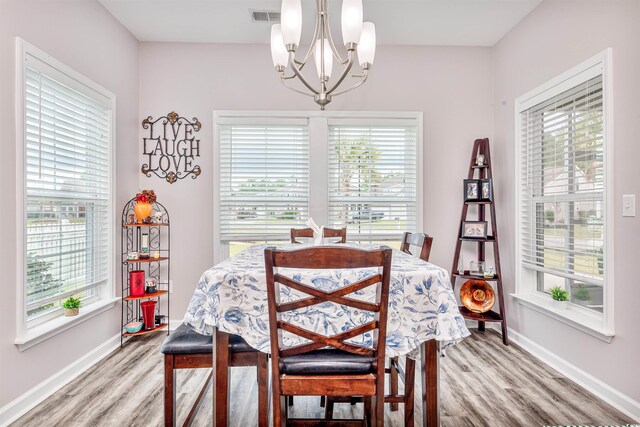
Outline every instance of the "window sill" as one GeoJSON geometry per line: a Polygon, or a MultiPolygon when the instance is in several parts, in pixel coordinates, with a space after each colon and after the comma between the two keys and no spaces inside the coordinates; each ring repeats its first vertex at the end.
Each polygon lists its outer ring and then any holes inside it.
{"type": "Polygon", "coordinates": [[[14,342],[18,347],[21,352],[40,343],[68,329],[112,308],[120,298],[108,298],[110,299],[101,300],[84,307],[77,316],[70,317],[60,316],[45,323],[29,329],[18,335],[14,342]]]}
{"type": "Polygon", "coordinates": [[[615,335],[613,330],[604,327],[603,320],[597,316],[585,313],[578,309],[572,308],[570,303],[568,309],[558,309],[551,306],[550,301],[537,295],[525,294],[511,294],[520,304],[546,315],[597,338],[606,342],[610,342],[615,335]]]}

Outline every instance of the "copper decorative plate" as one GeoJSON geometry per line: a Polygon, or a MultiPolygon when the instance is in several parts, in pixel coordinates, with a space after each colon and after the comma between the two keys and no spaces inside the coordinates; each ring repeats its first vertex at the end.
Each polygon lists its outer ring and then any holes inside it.
{"type": "Polygon", "coordinates": [[[463,305],[472,312],[479,313],[483,313],[489,311],[495,303],[495,294],[493,288],[486,281],[473,279],[465,282],[460,289],[460,298],[463,305]]]}

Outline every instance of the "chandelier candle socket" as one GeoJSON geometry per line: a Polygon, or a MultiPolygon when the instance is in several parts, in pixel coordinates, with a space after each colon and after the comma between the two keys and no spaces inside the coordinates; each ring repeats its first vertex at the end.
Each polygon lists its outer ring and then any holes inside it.
{"type": "Polygon", "coordinates": [[[271,49],[273,65],[278,73],[284,86],[298,93],[313,97],[315,102],[324,110],[326,105],[331,102],[332,98],[350,91],[362,85],[366,80],[375,55],[376,40],[374,23],[363,22],[363,11],[362,0],[343,0],[341,20],[342,37],[346,52],[346,59],[339,54],[329,28],[327,5],[327,0],[316,0],[315,30],[309,47],[302,60],[296,59],[296,49],[299,47],[302,29],[302,11],[301,0],[282,0],[281,9],[281,24],[273,25],[271,31],[271,49]],[[313,85],[301,72],[312,56],[314,58],[319,84],[313,85]],[[336,91],[349,75],[358,80],[350,87],[336,91]],[[352,68],[356,59],[362,70],[359,74],[352,74],[352,68]],[[291,86],[288,81],[299,79],[303,87],[299,88],[291,86]],[[343,67],[330,83],[335,64],[343,67]],[[291,71],[291,75],[286,75],[287,68],[291,71]]]}

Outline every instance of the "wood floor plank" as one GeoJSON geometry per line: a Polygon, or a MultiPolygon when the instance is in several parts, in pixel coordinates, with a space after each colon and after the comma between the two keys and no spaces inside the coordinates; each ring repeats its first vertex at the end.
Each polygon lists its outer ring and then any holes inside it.
{"type": "MultiPolygon", "coordinates": [[[[441,409],[442,427],[507,427],[541,425],[621,425],[632,423],[630,419],[527,353],[516,345],[503,346],[499,335],[492,331],[480,333],[474,331],[471,337],[445,352],[446,356],[441,361],[441,409]]],[[[163,426],[163,379],[162,356],[158,350],[165,335],[148,335],[130,342],[81,375],[15,422],[13,426],[45,427],[52,426],[78,427],[93,426],[163,426]]],[[[231,368],[230,420],[233,427],[257,426],[257,384],[255,367],[231,368]]],[[[177,381],[177,416],[179,421],[185,419],[208,374],[208,369],[178,370],[177,381]]],[[[291,413],[296,417],[322,417],[324,413],[319,397],[296,397],[291,413]]],[[[193,427],[207,427],[211,425],[212,405],[205,403],[211,401],[212,395],[210,387],[192,423],[193,427]]],[[[336,418],[362,417],[363,405],[335,404],[334,414],[336,418]]],[[[386,405],[385,426],[402,426],[404,417],[403,404],[393,413],[386,405]]],[[[421,381],[416,377],[415,421],[419,426],[422,419],[422,406],[419,401],[421,381]]]]}

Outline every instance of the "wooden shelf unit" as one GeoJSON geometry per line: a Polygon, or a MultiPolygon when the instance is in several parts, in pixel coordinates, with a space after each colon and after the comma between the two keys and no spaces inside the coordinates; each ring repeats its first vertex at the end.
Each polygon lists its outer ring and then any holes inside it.
{"type": "Polygon", "coordinates": [[[160,290],[154,293],[145,293],[144,295],[140,296],[127,296],[122,299],[126,301],[140,300],[156,298],[162,295],[168,294],[168,290],[160,290]]]}
{"type": "Polygon", "coordinates": [[[126,342],[135,337],[163,331],[169,333],[168,322],[170,311],[170,234],[171,230],[169,218],[169,214],[164,206],[157,202],[153,203],[153,213],[162,213],[161,218],[157,223],[130,223],[129,220],[134,213],[135,199],[131,199],[123,209],[122,216],[121,269],[122,273],[121,280],[121,347],[126,342]],[[150,301],[154,299],[157,303],[154,315],[164,316],[161,323],[149,330],[144,330],[134,333],[129,333],[123,328],[128,322],[143,321],[141,305],[144,301],[150,301]],[[153,293],[145,293],[140,296],[130,296],[130,273],[134,270],[143,270],[145,279],[152,277],[157,278],[158,291],[153,293]],[[159,252],[161,256],[157,258],[151,258],[127,260],[128,252],[140,252],[143,240],[142,235],[148,235],[145,239],[150,253],[159,252]]]}
{"type": "Polygon", "coordinates": [[[486,277],[478,275],[474,275],[467,273],[462,275],[454,272],[452,275],[462,279],[473,280],[475,279],[489,281],[497,281],[499,276],[495,275],[492,277],[486,277]]]}
{"type": "Polygon", "coordinates": [[[163,323],[152,329],[148,330],[144,330],[144,329],[134,333],[124,332],[123,335],[125,337],[129,337],[140,336],[149,334],[161,331],[167,328],[168,327],[168,323],[163,323]]]}
{"type": "Polygon", "coordinates": [[[152,257],[143,259],[139,258],[134,260],[126,260],[123,262],[132,264],[135,263],[146,263],[157,262],[167,260],[169,259],[169,257],[165,257],[155,258],[152,257]]]}
{"type": "Polygon", "coordinates": [[[459,306],[459,310],[462,315],[466,318],[471,320],[475,320],[480,322],[499,322],[504,323],[504,320],[500,314],[490,310],[484,313],[476,313],[469,310],[463,306],[459,306]]]}
{"type": "MultiPolygon", "coordinates": [[[[486,322],[497,322],[501,323],[502,338],[505,345],[509,345],[502,281],[503,277],[501,273],[497,226],[495,206],[495,189],[492,190],[493,195],[492,200],[467,201],[463,203],[457,240],[451,272],[453,288],[467,280],[482,280],[495,283],[494,289],[496,293],[496,299],[498,311],[490,311],[483,313],[475,313],[463,306],[459,307],[461,315],[467,319],[477,321],[479,331],[484,332],[486,322]],[[485,243],[493,244],[493,255],[495,267],[494,277],[488,278],[469,274],[467,269],[462,275],[457,272],[463,243],[470,243],[477,244],[477,261],[486,261],[485,243]],[[489,222],[491,233],[487,238],[462,238],[463,222],[467,220],[470,206],[475,206],[477,210],[477,220],[484,222],[489,209],[489,222]]],[[[476,179],[489,180],[493,183],[489,139],[475,139],[469,166],[467,180],[476,179]],[[476,165],[477,156],[482,154],[485,159],[483,166],[476,165]],[[477,171],[479,176],[475,177],[477,171]]]]}

